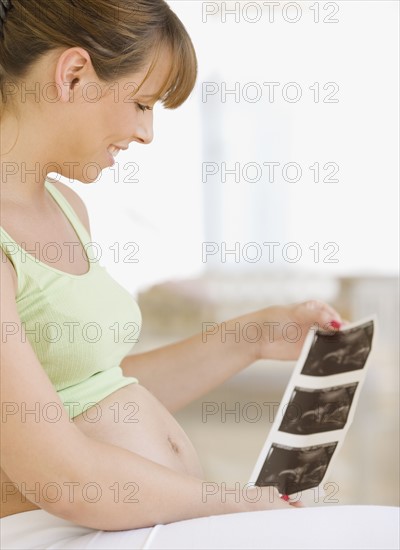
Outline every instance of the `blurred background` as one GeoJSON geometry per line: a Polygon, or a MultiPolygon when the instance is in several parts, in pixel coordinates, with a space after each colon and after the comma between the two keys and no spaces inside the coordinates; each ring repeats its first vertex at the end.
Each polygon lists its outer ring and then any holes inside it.
{"type": "MultiPolygon", "coordinates": [[[[88,206],[93,240],[102,246],[101,264],[137,298],[143,314],[142,333],[131,353],[139,353],[200,333],[204,322],[219,322],[253,310],[314,298],[324,300],[335,306],[344,318],[354,321],[375,313],[378,319],[378,334],[356,414],[330,475],[327,497],[315,498],[315,505],[344,504],[376,504],[399,505],[399,471],[398,222],[398,3],[393,1],[209,2],[179,0],[169,2],[190,33],[198,55],[199,73],[196,88],[186,103],[174,112],[154,106],[154,142],[145,148],[133,143],[128,151],[121,152],[114,167],[103,171],[97,181],[89,186],[63,180],[78,192],[88,206]]],[[[258,361],[217,389],[175,414],[200,454],[208,480],[246,483],[272,423],[271,406],[280,402],[295,363],[258,361]],[[239,408],[239,414],[203,416],[205,403],[215,403],[218,411],[239,408]],[[250,403],[264,404],[262,417],[254,423],[245,413],[250,403]]]]}

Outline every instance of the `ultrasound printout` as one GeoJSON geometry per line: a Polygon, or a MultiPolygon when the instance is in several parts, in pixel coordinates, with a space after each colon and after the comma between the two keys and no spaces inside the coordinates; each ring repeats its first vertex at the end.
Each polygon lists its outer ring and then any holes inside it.
{"type": "Polygon", "coordinates": [[[372,349],[376,322],[375,315],[357,322],[346,325],[338,331],[329,333],[318,329],[310,329],[305,340],[304,345],[275,417],[273,424],[253,470],[249,483],[258,486],[275,486],[282,495],[298,495],[305,491],[319,487],[329,473],[335,454],[339,451],[353,418],[361,388],[365,378],[370,354],[372,349]]]}

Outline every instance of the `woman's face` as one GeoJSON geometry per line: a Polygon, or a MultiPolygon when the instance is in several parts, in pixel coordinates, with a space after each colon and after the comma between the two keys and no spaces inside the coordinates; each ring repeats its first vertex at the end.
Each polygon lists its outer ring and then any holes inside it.
{"type": "Polygon", "coordinates": [[[102,170],[113,165],[114,161],[113,156],[121,149],[127,149],[132,141],[147,145],[153,140],[153,113],[151,109],[155,101],[151,99],[164,83],[168,75],[170,67],[170,56],[167,52],[161,54],[151,74],[136,94],[137,87],[143,80],[150,65],[150,61],[142,72],[134,74],[109,84],[101,91],[98,79],[82,79],[79,87],[72,93],[75,97],[69,119],[65,120],[64,130],[61,134],[64,170],[62,176],[88,183],[95,181],[102,170]]]}

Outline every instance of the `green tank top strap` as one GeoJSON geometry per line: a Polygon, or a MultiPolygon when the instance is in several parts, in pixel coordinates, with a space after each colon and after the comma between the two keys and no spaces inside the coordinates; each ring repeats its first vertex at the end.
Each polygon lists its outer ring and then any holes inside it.
{"type": "Polygon", "coordinates": [[[45,182],[45,186],[54,199],[58,204],[61,209],[67,217],[78,235],[83,245],[91,242],[91,238],[86,228],[83,224],[75,211],[62,193],[57,189],[55,185],[46,178],[45,182]]]}

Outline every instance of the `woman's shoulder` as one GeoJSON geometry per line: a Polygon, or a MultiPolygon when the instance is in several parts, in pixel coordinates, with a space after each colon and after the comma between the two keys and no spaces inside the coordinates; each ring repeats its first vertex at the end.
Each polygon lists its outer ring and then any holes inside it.
{"type": "Polygon", "coordinates": [[[76,213],[86,229],[91,236],[90,225],[88,213],[86,206],[81,197],[72,189],[66,185],[54,179],[47,177],[47,180],[59,191],[60,191],[65,198],[70,204],[76,213]]]}
{"type": "Polygon", "coordinates": [[[14,296],[16,297],[18,292],[18,281],[16,272],[11,262],[7,256],[4,252],[0,246],[0,280],[3,282],[0,286],[0,298],[3,291],[4,282],[8,276],[11,276],[12,283],[14,296]]]}

